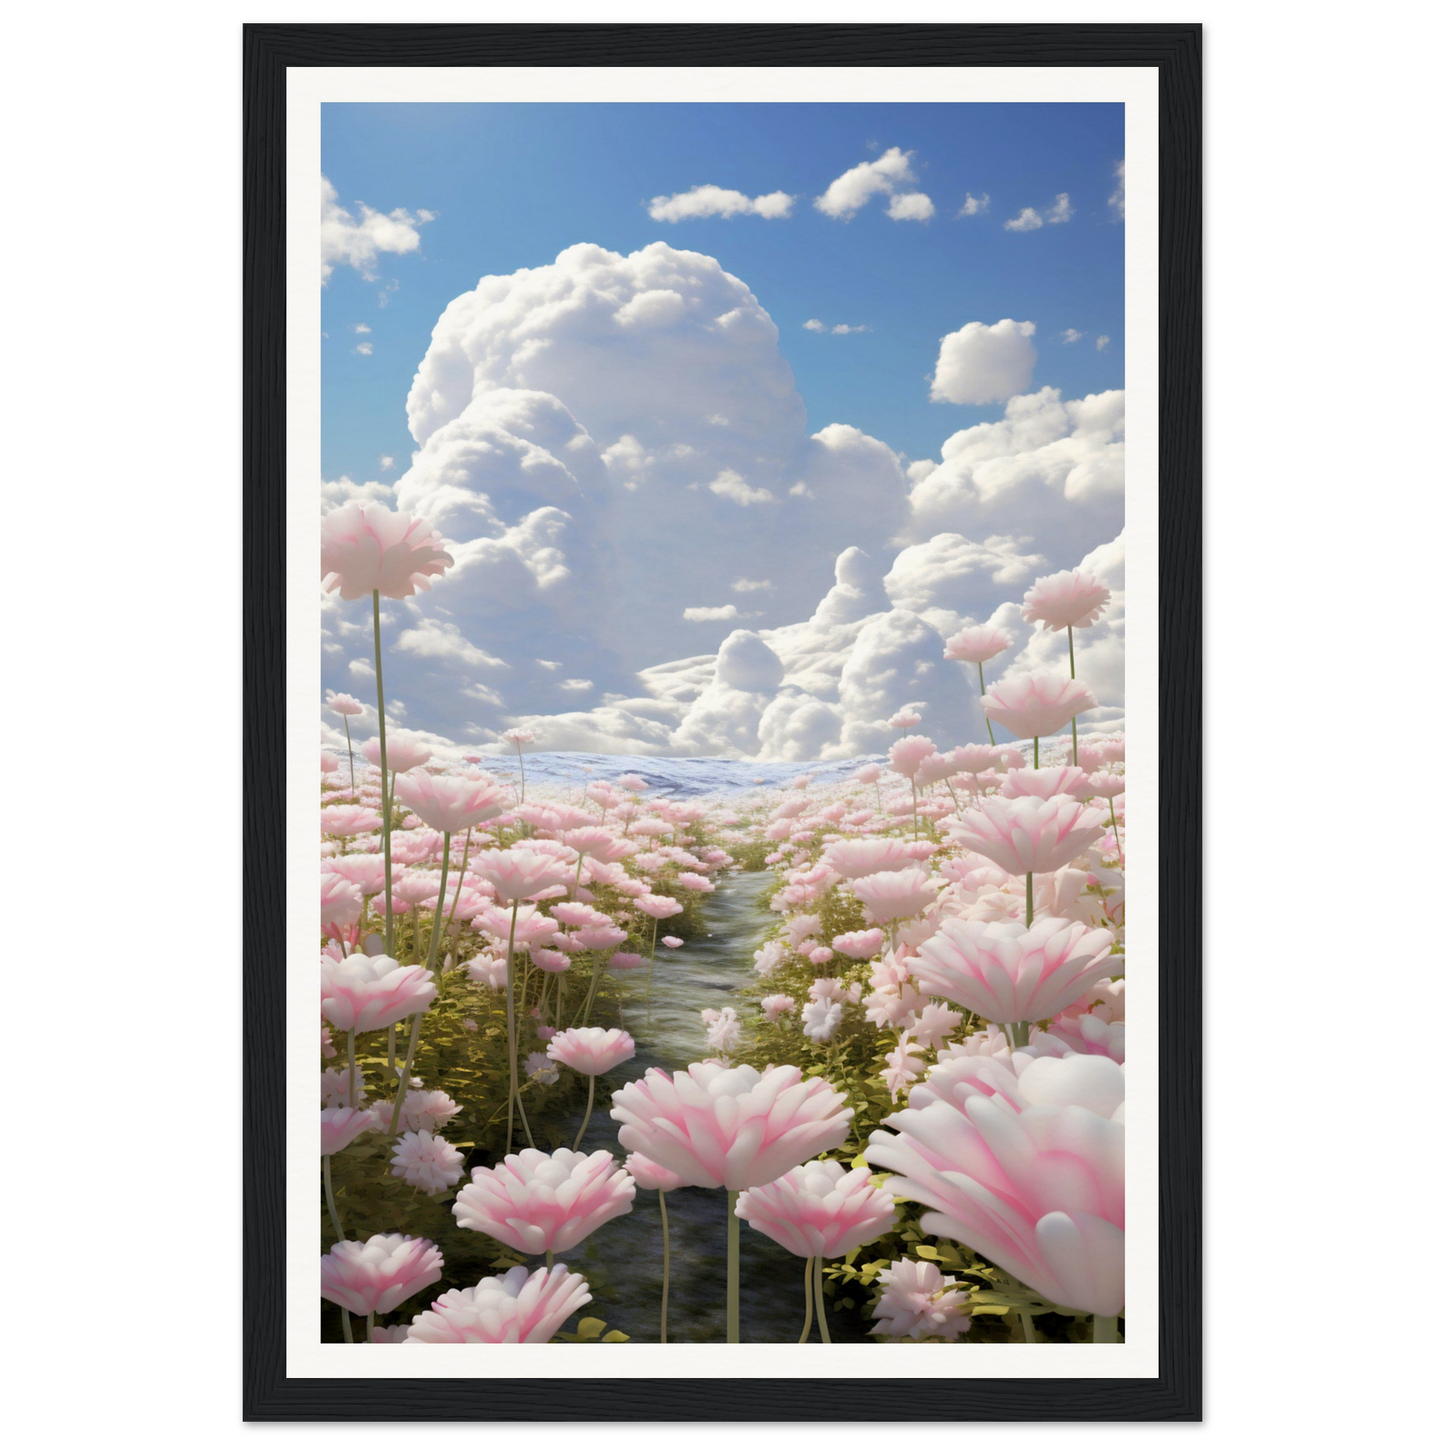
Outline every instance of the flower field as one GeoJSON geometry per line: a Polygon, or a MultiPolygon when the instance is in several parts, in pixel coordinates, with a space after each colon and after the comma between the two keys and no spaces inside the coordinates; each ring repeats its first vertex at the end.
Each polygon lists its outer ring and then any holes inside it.
{"type": "MultiPolygon", "coordinates": [[[[322,577],[374,630],[376,709],[344,694],[327,699],[347,741],[321,757],[321,1338],[352,1343],[718,1341],[932,1343],[1111,1343],[1123,1337],[1125,740],[1091,730],[1088,679],[1032,672],[986,675],[1011,639],[984,624],[950,638],[945,657],[977,678],[988,736],[951,737],[947,719],[899,711],[887,758],[862,759],[843,776],[673,798],[646,781],[646,758],[612,777],[529,778],[526,759],[545,739],[514,729],[495,756],[443,747],[387,725],[382,598],[407,598],[451,564],[441,538],[423,523],[376,505],[347,505],[323,519],[322,577]],[[351,737],[370,712],[377,736],[351,737]]],[[[1022,598],[1025,621],[1070,635],[1098,620],[1110,594],[1078,570],[1041,578],[1022,598]]]]}

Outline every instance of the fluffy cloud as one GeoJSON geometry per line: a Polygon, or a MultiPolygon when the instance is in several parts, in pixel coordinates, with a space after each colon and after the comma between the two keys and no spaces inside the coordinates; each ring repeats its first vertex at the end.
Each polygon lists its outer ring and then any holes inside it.
{"type": "Polygon", "coordinates": [[[1096,350],[1100,352],[1108,348],[1110,337],[1106,334],[1101,334],[1096,341],[1096,350]]]}
{"type": "Polygon", "coordinates": [[[1029,388],[1037,353],[1031,339],[1035,332],[1034,322],[1004,319],[991,326],[973,321],[942,339],[929,399],[964,404],[982,404],[1005,401],[1029,388]]]}
{"type": "MultiPolygon", "coordinates": [[[[892,147],[876,160],[858,164],[831,182],[824,193],[813,202],[819,211],[835,219],[848,220],[874,197],[880,195],[896,196],[897,188],[917,184],[910,163],[913,152],[904,152],[900,147],[892,147]]],[[[926,196],[921,196],[911,205],[916,208],[920,201],[928,204],[928,215],[932,214],[932,204],[926,196]]],[[[894,219],[922,219],[918,215],[894,216],[894,219]]]]}
{"type": "Polygon", "coordinates": [[[1073,344],[1084,338],[1085,333],[1074,328],[1067,328],[1061,334],[1061,339],[1064,344],[1073,344]]]}
{"type": "Polygon", "coordinates": [[[893,195],[886,212],[892,220],[901,220],[927,221],[935,214],[935,207],[930,197],[920,191],[893,195]]]}
{"type": "Polygon", "coordinates": [[[816,318],[803,322],[804,329],[815,333],[841,335],[855,334],[870,331],[871,327],[864,325],[852,325],[844,323],[828,325],[816,318]]]}
{"type": "Polygon", "coordinates": [[[1074,208],[1067,193],[1058,193],[1053,204],[1042,214],[1033,207],[1024,207],[1018,215],[1005,222],[1004,229],[1012,231],[1024,232],[1040,229],[1046,224],[1060,224],[1068,222],[1074,214],[1074,208]]]}
{"type": "Polygon", "coordinates": [[[1121,159],[1116,165],[1114,172],[1116,183],[1116,187],[1108,199],[1108,204],[1118,219],[1123,220],[1125,216],[1125,161],[1121,159]]]}
{"type": "Polygon", "coordinates": [[[1029,231],[1041,228],[1044,222],[1038,211],[1031,207],[1024,207],[1019,214],[1004,223],[1004,229],[1011,231],[1029,231]]]}
{"type": "Polygon", "coordinates": [[[338,265],[352,266],[365,280],[375,280],[379,253],[403,254],[417,250],[420,244],[419,226],[435,218],[425,210],[413,213],[401,208],[383,214],[359,202],[355,214],[340,205],[337,191],[324,175],[321,179],[321,280],[324,285],[338,265]]]}
{"type": "Polygon", "coordinates": [[[654,197],[649,204],[648,213],[652,220],[673,223],[684,220],[719,216],[754,215],[767,219],[788,218],[795,197],[781,191],[750,198],[742,192],[706,184],[693,187],[687,192],[654,197]]]}
{"type": "Polygon", "coordinates": [[[971,193],[966,193],[964,202],[958,213],[959,217],[969,217],[987,212],[990,204],[990,197],[986,192],[975,198],[971,193]]]}
{"type": "MultiPolygon", "coordinates": [[[[428,593],[383,608],[389,697],[419,730],[485,748],[509,725],[532,726],[546,748],[661,755],[707,753],[802,760],[846,757],[892,741],[883,720],[901,704],[927,701],[946,741],[982,733],[973,681],[942,658],[943,638],[961,622],[1013,617],[1020,647],[1043,647],[1017,619],[1018,601],[1033,576],[1065,566],[1118,536],[1122,501],[1122,395],[1065,401],[1056,390],[1012,397],[1001,420],[956,432],[938,456],[908,464],[883,442],[841,421],[810,431],[772,321],[745,285],[709,257],[656,244],[625,257],[594,246],[571,247],[549,265],[484,279],[440,318],[407,400],[416,451],[394,485],[341,478],[323,486],[323,506],[379,498],[427,518],[442,531],[456,564],[428,593]],[[701,622],[734,627],[716,652],[698,653],[701,622]]],[[[323,681],[336,690],[363,691],[370,681],[370,610],[329,597],[323,603],[323,681]]],[[[1098,666],[1113,666],[1100,630],[1098,666]]]]}

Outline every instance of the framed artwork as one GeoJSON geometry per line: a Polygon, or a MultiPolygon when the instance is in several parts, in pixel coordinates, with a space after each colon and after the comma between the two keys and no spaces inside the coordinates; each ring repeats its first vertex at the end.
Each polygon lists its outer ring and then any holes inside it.
{"type": "Polygon", "coordinates": [[[1200,1418],[1200,27],[1196,25],[248,26],[245,33],[246,1081],[245,1415],[250,1420],[1196,1420],[1200,1418]]]}

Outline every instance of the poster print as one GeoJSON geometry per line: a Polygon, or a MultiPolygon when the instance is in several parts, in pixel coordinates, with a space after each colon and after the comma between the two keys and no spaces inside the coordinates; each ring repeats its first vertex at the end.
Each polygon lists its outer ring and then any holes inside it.
{"type": "Polygon", "coordinates": [[[879,1346],[926,1345],[907,1365],[935,1376],[1144,1376],[1156,1352],[1152,1082],[1157,1065],[1154,308],[1150,266],[1130,267],[1141,167],[1147,228],[1155,199],[1150,97],[1003,100],[997,81],[972,99],[788,98],[787,77],[738,98],[617,98],[532,99],[522,75],[408,92],[404,73],[374,98],[292,98],[288,187],[317,218],[290,224],[291,332],[290,554],[310,543],[314,653],[290,664],[322,743],[308,832],[320,845],[319,1060],[316,963],[288,961],[292,1013],[287,1096],[321,1113],[320,1143],[287,1137],[309,1198],[290,1197],[292,1267],[309,1258],[310,1298],[290,1296],[288,1347],[320,1374],[356,1376],[796,1376],[873,1364],[879,1346]],[[1139,619],[1126,633],[1126,559],[1139,619]],[[1128,393],[1144,414],[1125,443],[1128,393]]]}

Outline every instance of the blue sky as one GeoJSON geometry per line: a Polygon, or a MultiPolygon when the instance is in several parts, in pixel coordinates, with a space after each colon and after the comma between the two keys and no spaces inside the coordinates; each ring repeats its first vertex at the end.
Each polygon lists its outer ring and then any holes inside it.
{"type": "MultiPolygon", "coordinates": [[[[1123,107],[1098,105],[363,105],[323,108],[323,505],[380,499],[437,526],[457,561],[433,591],[391,610],[390,697],[407,727],[473,746],[492,746],[506,727],[527,726],[557,750],[802,760],[857,756],[887,745],[889,714],[920,703],[948,723],[938,742],[983,736],[975,680],[941,661],[947,636],[987,619],[1015,637],[995,670],[1068,666],[1020,617],[1020,597],[1034,577],[1087,563],[1117,594],[1114,609],[1081,646],[1102,706],[1099,725],[1117,726],[1123,705],[1123,107]]],[[[323,620],[323,687],[368,693],[370,631],[333,600],[323,620]]]]}
{"type": "Polygon", "coordinates": [[[331,105],[323,109],[323,167],[344,207],[433,212],[412,254],[380,256],[375,282],[339,266],[323,291],[323,474],[377,477],[379,456],[392,455],[403,470],[412,447],[403,410],[407,390],[441,310],[483,276],[548,264],[567,246],[586,240],[626,254],[657,240],[710,255],[747,284],[776,323],[812,427],[850,422],[913,459],[936,455],[940,443],[964,424],[996,416],[998,410],[929,402],[927,382],[943,335],[972,320],[1029,319],[1037,325],[1035,382],[1077,396],[1123,385],[1123,229],[1108,204],[1123,146],[1123,107],[1097,104],[919,105],[331,105]],[[835,177],[895,146],[910,153],[917,188],[932,197],[937,213],[927,222],[891,220],[877,198],[844,222],[820,213],[811,203],[835,177]],[[787,220],[735,215],[659,223],[648,216],[647,201],[707,183],[756,195],[781,190],[798,197],[787,220]],[[1043,214],[1062,191],[1074,210],[1069,222],[1010,232],[1003,224],[1029,206],[1043,214]],[[871,328],[856,335],[813,334],[802,327],[808,319],[871,328]],[[960,219],[956,214],[966,194],[990,196],[988,212],[960,219]],[[1068,327],[1086,334],[1070,345],[1060,339],[1068,327]]]}

